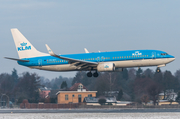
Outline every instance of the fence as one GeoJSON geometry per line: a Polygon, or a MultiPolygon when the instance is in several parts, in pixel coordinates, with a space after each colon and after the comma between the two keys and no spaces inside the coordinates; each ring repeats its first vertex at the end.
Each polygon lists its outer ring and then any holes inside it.
{"type": "Polygon", "coordinates": [[[79,103],[67,104],[59,104],[47,103],[43,104],[31,103],[21,103],[20,106],[20,108],[33,109],[56,109],[71,108],[116,108],[129,109],[127,108],[132,109],[136,109],[151,108],[161,109],[168,108],[180,108],[180,105],[179,104],[167,105],[154,105],[156,106],[152,105],[128,105],[124,106],[112,105],[103,105],[99,106],[87,105],[83,103],[79,103]]]}
{"type": "Polygon", "coordinates": [[[47,103],[43,104],[31,103],[21,103],[20,106],[20,108],[33,109],[53,109],[68,108],[78,108],[79,106],[79,104],[78,103],[72,104],[59,104],[47,103]]]}
{"type": "Polygon", "coordinates": [[[139,104],[137,105],[128,105],[124,106],[112,105],[100,105],[102,106],[94,105],[95,106],[91,105],[79,105],[79,108],[115,108],[118,109],[116,108],[127,109],[137,109],[152,108],[158,109],[171,108],[180,108],[180,105],[179,104],[167,105],[154,105],[156,106],[152,105],[143,105],[139,104]]]}

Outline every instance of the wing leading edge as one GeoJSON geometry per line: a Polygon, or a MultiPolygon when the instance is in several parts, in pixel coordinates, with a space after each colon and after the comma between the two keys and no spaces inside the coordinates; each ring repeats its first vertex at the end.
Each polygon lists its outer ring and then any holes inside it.
{"type": "Polygon", "coordinates": [[[69,64],[76,66],[78,69],[85,69],[89,67],[97,67],[98,63],[97,62],[93,62],[87,61],[76,59],[65,57],[55,54],[47,44],[45,44],[48,51],[50,55],[58,58],[61,59],[67,60],[69,64]]]}

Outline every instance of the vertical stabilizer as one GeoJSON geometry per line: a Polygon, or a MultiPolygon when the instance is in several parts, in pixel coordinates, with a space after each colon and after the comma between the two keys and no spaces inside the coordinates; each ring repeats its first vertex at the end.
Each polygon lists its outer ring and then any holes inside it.
{"type": "Polygon", "coordinates": [[[35,47],[24,37],[18,29],[14,28],[15,29],[11,29],[12,34],[16,48],[17,51],[20,59],[24,58],[28,58],[42,56],[47,56],[48,54],[37,51],[35,47]]]}

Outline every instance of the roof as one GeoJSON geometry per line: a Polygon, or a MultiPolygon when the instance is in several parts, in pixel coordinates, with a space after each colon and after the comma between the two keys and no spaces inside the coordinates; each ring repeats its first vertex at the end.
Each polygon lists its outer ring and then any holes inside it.
{"type": "Polygon", "coordinates": [[[55,90],[51,90],[51,93],[50,91],[49,96],[52,98],[56,98],[56,96],[57,98],[56,93],[60,91],[66,91],[63,89],[57,89],[55,90]]]}
{"type": "MultiPolygon", "coordinates": [[[[78,87],[81,83],[75,83],[71,88],[70,86],[69,91],[77,91],[78,87]]],[[[90,91],[84,86],[83,84],[83,89],[86,89],[86,91],[90,91]]]]}
{"type": "Polygon", "coordinates": [[[97,91],[59,91],[55,94],[58,95],[60,93],[68,93],[66,94],[71,93],[97,93],[97,91]]]}

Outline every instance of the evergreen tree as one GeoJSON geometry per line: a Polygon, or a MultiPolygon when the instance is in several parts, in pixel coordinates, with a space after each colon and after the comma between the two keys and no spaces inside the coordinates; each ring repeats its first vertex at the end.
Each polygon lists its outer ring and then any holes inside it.
{"type": "Polygon", "coordinates": [[[178,94],[176,98],[176,103],[177,101],[180,105],[180,92],[178,92],[178,94]]]}
{"type": "Polygon", "coordinates": [[[11,75],[15,84],[17,84],[19,82],[18,77],[17,71],[14,67],[11,75]]]}
{"type": "Polygon", "coordinates": [[[128,71],[125,67],[122,73],[123,75],[123,79],[128,80],[129,76],[128,78],[128,71]]]}
{"type": "Polygon", "coordinates": [[[67,88],[67,84],[66,81],[63,81],[61,85],[61,89],[66,89],[67,88]]]}
{"type": "Polygon", "coordinates": [[[141,68],[138,68],[137,72],[136,70],[136,77],[140,78],[143,71],[141,68]]]}
{"type": "Polygon", "coordinates": [[[120,89],[117,97],[117,100],[121,100],[122,96],[123,96],[123,92],[122,89],[120,89]]]}

